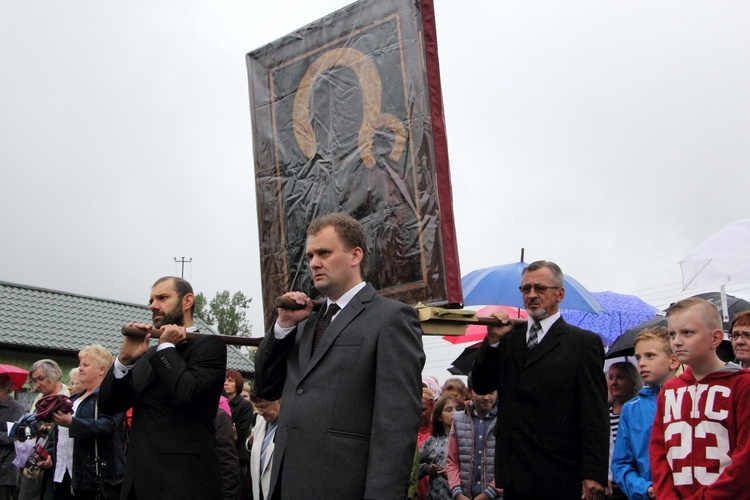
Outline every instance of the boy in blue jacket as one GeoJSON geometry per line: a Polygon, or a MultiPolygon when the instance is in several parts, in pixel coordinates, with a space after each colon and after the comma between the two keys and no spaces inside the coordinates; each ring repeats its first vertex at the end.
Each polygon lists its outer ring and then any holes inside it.
{"type": "Polygon", "coordinates": [[[657,327],[640,332],[635,340],[635,356],[638,363],[639,373],[645,384],[637,396],[623,405],[611,466],[614,480],[630,500],[655,499],[651,478],[649,455],[649,443],[652,426],[656,412],[657,396],[663,384],[675,376],[680,363],[672,353],[669,334],[666,327],[657,327]]]}

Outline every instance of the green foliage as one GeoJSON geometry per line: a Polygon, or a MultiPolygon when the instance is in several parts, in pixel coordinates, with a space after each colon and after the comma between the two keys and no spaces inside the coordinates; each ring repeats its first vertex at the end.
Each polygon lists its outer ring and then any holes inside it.
{"type": "Polygon", "coordinates": [[[242,292],[238,291],[231,295],[229,291],[216,292],[216,296],[212,299],[208,305],[208,311],[205,312],[205,317],[199,316],[204,320],[215,326],[220,334],[229,335],[250,336],[252,330],[252,326],[248,324],[246,317],[246,311],[252,299],[245,296],[242,292]]]}
{"type": "Polygon", "coordinates": [[[207,315],[208,313],[206,309],[207,303],[207,299],[204,294],[201,292],[195,295],[195,303],[194,316],[199,318],[205,321],[210,323],[207,319],[207,315]]]}

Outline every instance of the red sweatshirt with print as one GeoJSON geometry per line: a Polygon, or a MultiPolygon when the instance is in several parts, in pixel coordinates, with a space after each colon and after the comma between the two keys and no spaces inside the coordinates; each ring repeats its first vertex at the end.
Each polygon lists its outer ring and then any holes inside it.
{"type": "Polygon", "coordinates": [[[734,363],[728,363],[724,369],[712,373],[697,382],[690,367],[682,374],[666,383],[658,397],[656,414],[650,441],[650,458],[654,491],[657,499],[750,499],[750,370],[742,369],[734,363]]]}

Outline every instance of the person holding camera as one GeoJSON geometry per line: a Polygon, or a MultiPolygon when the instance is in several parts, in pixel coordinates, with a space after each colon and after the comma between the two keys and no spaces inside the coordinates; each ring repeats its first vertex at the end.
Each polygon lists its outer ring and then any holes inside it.
{"type": "MultiPolygon", "coordinates": [[[[53,460],[48,460],[48,448],[54,451],[54,441],[51,437],[54,432],[55,426],[50,423],[44,423],[40,430],[36,448],[41,453],[34,453],[22,470],[19,479],[19,487],[18,500],[37,500],[41,498],[49,498],[52,494],[52,472],[43,469],[40,465],[46,462],[50,468],[53,460]]],[[[62,371],[57,362],[51,359],[42,359],[35,362],[29,371],[29,386],[39,392],[31,405],[31,413],[36,413],[40,409],[36,406],[42,398],[55,395],[70,395],[68,388],[62,384],[62,371]]]]}
{"type": "Polygon", "coordinates": [[[98,405],[99,387],[103,379],[114,359],[111,353],[101,345],[95,344],[83,348],[79,353],[79,380],[85,391],[72,397],[74,414],[58,412],[53,413],[53,420],[58,426],[58,445],[57,462],[54,469],[55,491],[55,498],[66,498],[70,495],[71,487],[76,500],[85,500],[99,498],[106,500],[114,500],[119,499],[125,464],[125,413],[107,414],[100,411],[98,405]],[[72,440],[72,454],[61,451],[61,447],[68,446],[72,440]]]}

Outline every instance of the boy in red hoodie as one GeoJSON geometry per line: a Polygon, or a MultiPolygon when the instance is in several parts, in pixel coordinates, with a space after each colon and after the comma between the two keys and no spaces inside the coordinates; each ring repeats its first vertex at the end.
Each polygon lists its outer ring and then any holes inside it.
{"type": "Polygon", "coordinates": [[[733,363],[725,363],[716,355],[716,350],[723,340],[722,321],[717,309],[709,302],[698,298],[690,298],[673,304],[667,313],[668,327],[673,353],[679,361],[687,366],[684,373],[666,383],[658,397],[657,408],[650,444],[650,456],[654,491],[656,499],[687,498],[737,499],[750,497],[750,372],[733,363]]]}

